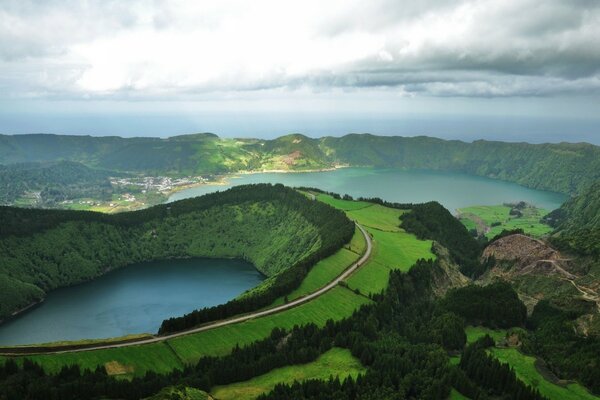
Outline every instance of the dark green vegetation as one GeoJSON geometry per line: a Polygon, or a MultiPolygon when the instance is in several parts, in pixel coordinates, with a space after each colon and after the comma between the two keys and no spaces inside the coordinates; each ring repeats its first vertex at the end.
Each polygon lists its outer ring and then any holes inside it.
{"type": "Polygon", "coordinates": [[[448,292],[444,303],[447,308],[458,315],[464,318],[467,323],[477,325],[479,324],[493,328],[508,328],[516,326],[523,326],[526,318],[526,309],[523,303],[519,299],[516,293],[508,283],[498,282],[483,287],[475,285],[471,285],[461,288],[452,289],[448,292]]]}
{"type": "Polygon", "coordinates": [[[525,350],[543,357],[551,371],[558,376],[577,380],[596,393],[600,393],[600,337],[596,336],[583,337],[575,333],[572,320],[578,316],[583,311],[574,309],[566,310],[553,306],[549,301],[542,301],[537,304],[529,321],[532,332],[525,344],[525,350]]]}
{"type": "Polygon", "coordinates": [[[3,222],[0,232],[0,285],[4,290],[0,294],[0,317],[6,317],[16,310],[42,298],[45,291],[91,279],[113,268],[145,260],[200,256],[245,258],[250,261],[262,272],[271,278],[251,295],[219,307],[215,315],[209,310],[199,313],[206,321],[206,316],[220,318],[270,304],[273,300],[298,286],[310,267],[320,259],[330,255],[352,238],[354,225],[343,213],[320,202],[312,201],[294,190],[278,185],[263,184],[238,187],[222,192],[138,211],[113,215],[85,212],[50,210],[33,210],[5,207],[0,208],[0,218],[3,222]]]}
{"type": "Polygon", "coordinates": [[[107,201],[111,199],[114,190],[108,178],[112,176],[123,175],[119,173],[89,168],[80,163],[67,161],[59,161],[57,162],[31,163],[0,165],[0,204],[11,204],[22,198],[27,198],[29,202],[22,205],[34,205],[44,207],[52,207],[65,200],[76,198],[94,198],[107,201]]]}
{"type": "Polygon", "coordinates": [[[469,143],[425,137],[383,137],[353,134],[338,138],[328,137],[313,139],[298,134],[283,136],[273,140],[245,139],[221,139],[212,134],[194,134],[166,139],[43,135],[30,135],[0,136],[0,163],[5,164],[24,162],[67,160],[81,162],[90,167],[148,174],[191,175],[262,169],[291,169],[295,170],[325,168],[340,164],[389,168],[423,169],[460,172],[515,182],[528,187],[570,193],[578,191],[600,177],[600,147],[588,144],[537,144],[478,141],[469,143]]]}
{"type": "Polygon", "coordinates": [[[557,228],[558,234],[553,236],[552,242],[562,248],[568,249],[582,255],[590,255],[596,258],[600,257],[600,181],[598,181],[588,187],[579,195],[570,199],[566,202],[558,209],[549,214],[546,219],[551,225],[557,228]]]}

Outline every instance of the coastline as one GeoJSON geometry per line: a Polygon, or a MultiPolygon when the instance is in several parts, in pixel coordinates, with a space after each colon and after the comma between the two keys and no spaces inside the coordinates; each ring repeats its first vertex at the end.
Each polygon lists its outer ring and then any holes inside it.
{"type": "Polygon", "coordinates": [[[16,310],[11,313],[10,315],[3,319],[0,319],[0,326],[1,326],[7,322],[34,308],[40,305],[45,301],[45,297],[43,297],[39,300],[33,302],[22,308],[16,310]]]}
{"type": "Polygon", "coordinates": [[[341,164],[330,167],[314,169],[298,170],[272,169],[250,170],[240,170],[236,172],[232,172],[218,175],[218,180],[207,182],[196,183],[177,187],[165,193],[168,199],[174,194],[181,191],[198,187],[207,186],[226,186],[230,184],[230,180],[238,178],[244,175],[251,175],[267,173],[288,174],[313,173],[324,172],[330,172],[345,168],[350,168],[351,166],[347,164],[341,164]]]}

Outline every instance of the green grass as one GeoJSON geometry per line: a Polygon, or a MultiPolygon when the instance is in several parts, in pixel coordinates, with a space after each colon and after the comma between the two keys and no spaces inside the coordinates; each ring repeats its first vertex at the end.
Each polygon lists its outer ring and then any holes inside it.
{"type": "Polygon", "coordinates": [[[296,325],[311,323],[323,326],[328,319],[341,319],[349,316],[362,305],[371,302],[367,298],[357,295],[344,287],[336,287],[323,295],[309,302],[281,313],[276,314],[191,335],[168,340],[175,353],[186,363],[195,362],[202,356],[215,356],[228,354],[236,344],[245,345],[268,336],[274,327],[289,329],[296,325]]]}
{"type": "MultiPolygon", "coordinates": [[[[535,358],[522,353],[516,348],[503,348],[493,347],[488,352],[503,363],[508,363],[514,370],[518,378],[528,385],[537,388],[541,394],[551,399],[582,400],[598,400],[599,398],[592,395],[581,385],[573,383],[564,386],[560,386],[545,379],[537,370],[534,364],[535,358]]],[[[465,329],[467,336],[467,340],[469,344],[488,333],[497,343],[506,336],[506,330],[494,330],[489,328],[478,326],[469,326],[465,329]]]]}
{"type": "Polygon", "coordinates": [[[133,367],[133,375],[139,376],[145,374],[146,371],[154,371],[160,373],[166,373],[176,368],[184,367],[180,360],[167,344],[162,342],[144,345],[82,352],[42,355],[32,355],[27,357],[41,364],[47,372],[58,372],[63,365],[79,364],[83,368],[95,369],[97,366],[101,366],[110,361],[116,361],[124,366],[133,367]]]}
{"type": "Polygon", "coordinates": [[[315,197],[320,201],[332,206],[335,208],[340,209],[345,211],[354,210],[361,209],[359,208],[369,207],[373,205],[372,203],[357,201],[353,201],[338,199],[336,199],[329,195],[323,194],[319,194],[315,197]]]}
{"type": "MultiPolygon", "coordinates": [[[[326,285],[338,276],[361,256],[347,249],[341,249],[332,256],[317,263],[309,272],[298,288],[293,291],[287,296],[290,301],[311,293],[326,285]]],[[[271,306],[279,305],[284,303],[283,297],[276,300],[271,306]]]]}
{"type": "Polygon", "coordinates": [[[301,381],[311,379],[327,379],[331,376],[338,376],[343,379],[349,376],[356,377],[359,373],[363,373],[365,369],[356,358],[352,356],[349,350],[338,348],[333,348],[320,356],[318,359],[313,362],[301,365],[294,365],[276,369],[268,373],[243,382],[234,383],[229,385],[216,387],[212,390],[211,395],[220,400],[247,400],[254,399],[263,393],[271,391],[277,383],[282,383],[292,384],[295,381],[301,381]]]}
{"type": "Polygon", "coordinates": [[[468,400],[471,399],[463,395],[453,388],[451,391],[449,398],[451,400],[468,400]]]}
{"type": "Polygon", "coordinates": [[[501,205],[496,206],[476,206],[464,208],[459,210],[461,222],[469,229],[477,229],[482,227],[476,221],[481,221],[489,230],[485,236],[489,238],[493,238],[503,230],[523,229],[524,232],[530,235],[538,237],[546,235],[554,229],[540,222],[541,218],[548,213],[548,211],[533,207],[528,207],[522,210],[524,216],[520,217],[511,216],[509,213],[512,207],[501,205]],[[492,224],[499,224],[499,225],[492,227],[492,224]]]}
{"type": "Polygon", "coordinates": [[[400,216],[407,211],[397,209],[389,208],[376,204],[373,205],[354,210],[346,211],[347,215],[351,218],[357,221],[364,226],[386,231],[391,231],[395,232],[400,231],[400,216]]]}
{"type": "Polygon", "coordinates": [[[353,238],[352,237],[350,244],[345,247],[357,254],[362,255],[365,253],[366,249],[366,241],[362,232],[357,228],[356,227],[355,232],[353,238]]]}
{"type": "Polygon", "coordinates": [[[481,326],[468,326],[464,329],[467,336],[467,343],[472,343],[479,339],[487,334],[493,338],[495,342],[497,342],[505,338],[507,331],[502,329],[493,329],[481,326]]]}
{"type": "Polygon", "coordinates": [[[385,232],[370,228],[366,228],[373,237],[373,255],[371,259],[357,271],[346,280],[350,288],[354,289],[358,289],[364,294],[378,293],[387,287],[389,274],[390,270],[395,270],[408,271],[417,260],[421,258],[430,259],[435,259],[435,255],[431,251],[432,242],[428,241],[418,240],[414,235],[404,232],[385,232]]]}
{"type": "Polygon", "coordinates": [[[537,370],[534,364],[536,358],[522,354],[517,348],[493,348],[489,351],[500,361],[509,364],[514,370],[518,377],[525,383],[539,390],[541,394],[551,399],[572,400],[598,400],[598,397],[592,395],[581,385],[574,383],[569,384],[565,386],[560,386],[545,379],[537,370]]]}

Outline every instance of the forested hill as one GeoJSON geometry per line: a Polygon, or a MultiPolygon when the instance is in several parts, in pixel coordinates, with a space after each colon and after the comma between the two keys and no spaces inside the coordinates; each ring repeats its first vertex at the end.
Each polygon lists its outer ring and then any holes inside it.
{"type": "Polygon", "coordinates": [[[116,172],[89,168],[81,163],[69,161],[58,161],[56,162],[43,162],[21,163],[6,165],[0,165],[0,204],[10,204],[28,192],[37,196],[40,204],[45,205],[51,205],[56,202],[70,198],[88,197],[109,200],[113,191],[109,177],[120,174],[116,172]]]}
{"type": "Polygon", "coordinates": [[[258,184],[236,187],[225,191],[136,211],[112,215],[78,211],[26,209],[0,206],[0,319],[5,318],[15,311],[43,298],[47,291],[92,279],[112,269],[140,261],[181,257],[237,257],[250,261],[269,278],[261,290],[244,302],[232,304],[225,312],[240,312],[269,304],[277,297],[295,288],[316,261],[331,254],[352,238],[355,225],[341,212],[323,203],[311,200],[296,191],[281,185],[258,184]]]}
{"type": "Polygon", "coordinates": [[[600,147],[583,143],[538,144],[477,141],[470,143],[425,137],[395,137],[360,134],[314,139],[298,134],[288,135],[272,140],[250,139],[221,139],[213,134],[200,134],[177,136],[166,139],[76,136],[35,134],[31,135],[0,135],[0,164],[62,160],[79,161],[90,167],[149,174],[194,175],[263,169],[267,170],[284,169],[297,170],[325,168],[340,164],[355,166],[368,166],[456,171],[515,182],[533,188],[573,194],[600,178],[600,147]]]}
{"type": "Polygon", "coordinates": [[[570,199],[558,209],[549,214],[546,218],[553,226],[557,228],[557,232],[552,237],[553,241],[561,247],[569,249],[584,255],[592,255],[596,257],[600,257],[600,181],[597,181],[581,192],[581,194],[570,199]]]}

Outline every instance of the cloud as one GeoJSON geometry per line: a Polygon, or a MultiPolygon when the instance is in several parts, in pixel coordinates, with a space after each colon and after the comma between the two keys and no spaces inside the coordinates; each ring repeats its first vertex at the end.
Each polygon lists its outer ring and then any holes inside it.
{"type": "Polygon", "coordinates": [[[408,96],[504,97],[509,96],[551,96],[569,94],[598,94],[600,90],[600,4],[594,0],[426,0],[410,2],[341,0],[292,2],[271,0],[177,1],[13,1],[0,3],[0,87],[4,97],[95,98],[125,99],[186,98],[217,93],[226,98],[240,92],[270,90],[356,90],[379,88],[408,96]]]}

